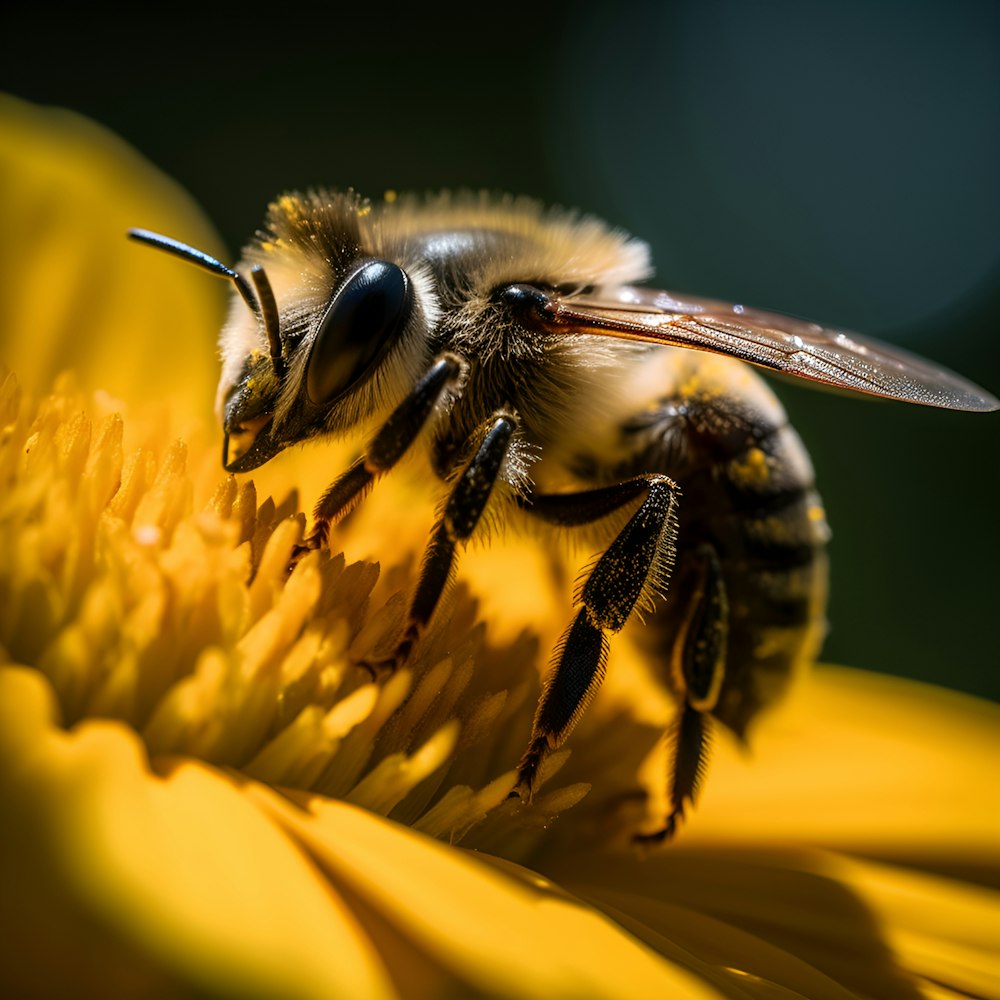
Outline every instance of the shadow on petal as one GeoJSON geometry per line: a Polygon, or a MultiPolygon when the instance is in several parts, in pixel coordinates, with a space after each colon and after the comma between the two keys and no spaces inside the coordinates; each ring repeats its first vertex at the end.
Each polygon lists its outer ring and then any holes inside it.
{"type": "Polygon", "coordinates": [[[907,999],[921,996],[909,975],[898,965],[878,916],[827,867],[819,853],[784,851],[697,850],[679,848],[642,861],[624,858],[593,860],[579,871],[558,872],[563,884],[600,907],[606,905],[632,919],[634,932],[645,925],[707,960],[792,989],[808,997],[855,995],[907,999]],[[751,946],[754,937],[764,944],[759,949],[751,946]]]}
{"type": "Polygon", "coordinates": [[[262,786],[248,784],[245,792],[304,844],[338,889],[365,904],[355,912],[378,914],[372,936],[385,939],[384,923],[392,927],[392,941],[401,934],[430,959],[421,968],[445,967],[459,985],[456,996],[484,995],[517,998],[656,996],[676,998],[713,998],[725,996],[708,981],[643,944],[600,911],[564,892],[530,884],[490,865],[475,854],[452,848],[346,804],[300,793],[287,793],[287,799],[262,786]]]}

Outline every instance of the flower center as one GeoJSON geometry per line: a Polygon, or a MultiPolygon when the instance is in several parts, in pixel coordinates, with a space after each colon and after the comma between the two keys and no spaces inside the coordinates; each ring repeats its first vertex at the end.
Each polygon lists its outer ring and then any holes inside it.
{"type": "MultiPolygon", "coordinates": [[[[483,626],[475,624],[475,603],[460,586],[450,613],[441,614],[404,669],[377,685],[357,663],[384,657],[402,630],[413,551],[390,553],[399,566],[381,574],[377,565],[311,552],[289,573],[290,556],[305,527],[296,496],[258,503],[254,483],[192,476],[184,443],[125,448],[122,416],[90,405],[65,382],[37,406],[22,400],[12,375],[0,386],[0,545],[5,555],[0,573],[0,662],[32,666],[48,677],[67,728],[91,717],[116,719],[139,733],[154,764],[160,755],[186,755],[273,785],[342,798],[436,836],[487,847],[515,831],[525,848],[560,814],[588,794],[589,781],[549,782],[528,806],[508,798],[538,693],[537,640],[526,634],[499,649],[485,642],[483,626]]],[[[567,762],[567,750],[548,760],[549,779],[567,762]]],[[[586,758],[595,774],[602,768],[593,740],[586,758]]]]}

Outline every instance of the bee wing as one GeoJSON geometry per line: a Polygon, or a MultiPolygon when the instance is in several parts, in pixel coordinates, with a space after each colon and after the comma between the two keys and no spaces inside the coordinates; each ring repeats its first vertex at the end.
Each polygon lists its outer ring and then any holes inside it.
{"type": "Polygon", "coordinates": [[[729,356],[778,372],[845,389],[888,398],[955,410],[986,411],[1000,409],[1000,400],[958,374],[901,349],[843,331],[778,314],[723,302],[641,287],[625,286],[581,294],[542,293],[533,289],[535,312],[548,332],[560,334],[592,334],[707,351],[729,356]]]}

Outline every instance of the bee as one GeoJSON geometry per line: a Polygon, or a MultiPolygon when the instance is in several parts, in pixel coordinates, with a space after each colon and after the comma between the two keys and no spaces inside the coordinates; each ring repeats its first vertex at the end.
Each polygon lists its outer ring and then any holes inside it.
{"type": "Polygon", "coordinates": [[[223,466],[232,473],[249,472],[300,441],[373,429],[361,456],[321,495],[299,553],[326,545],[330,530],[412,448],[424,450],[444,496],[409,603],[405,628],[388,660],[363,665],[378,678],[405,664],[426,630],[462,550],[487,521],[526,521],[545,534],[584,531],[601,545],[576,587],[573,612],[545,679],[514,791],[526,800],[536,791],[542,760],[565,742],[601,683],[612,637],[642,615],[641,644],[678,707],[666,821],[648,840],[666,839],[695,799],[704,767],[709,727],[717,722],[742,738],[754,717],[779,697],[798,667],[816,657],[825,629],[827,525],[807,453],[776,398],[751,365],[856,392],[949,409],[984,411],[1000,408],[999,400],[954,373],[895,348],[787,316],[643,286],[651,271],[648,246],[600,222],[521,199],[468,194],[362,200],[354,192],[316,191],[279,197],[235,270],[185,244],[139,229],[129,235],[233,281],[236,294],[221,336],[222,369],[217,402],[223,430],[223,466]]]}

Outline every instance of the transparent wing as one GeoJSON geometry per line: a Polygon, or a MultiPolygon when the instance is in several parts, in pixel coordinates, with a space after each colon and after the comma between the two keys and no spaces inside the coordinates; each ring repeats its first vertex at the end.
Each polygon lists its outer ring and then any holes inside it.
{"type": "Polygon", "coordinates": [[[738,305],[642,287],[627,286],[577,294],[548,293],[522,286],[522,301],[529,300],[537,321],[550,333],[600,335],[707,351],[733,357],[774,371],[849,390],[936,407],[970,411],[1000,410],[1000,399],[952,371],[903,350],[858,335],[785,316],[738,305]]]}

